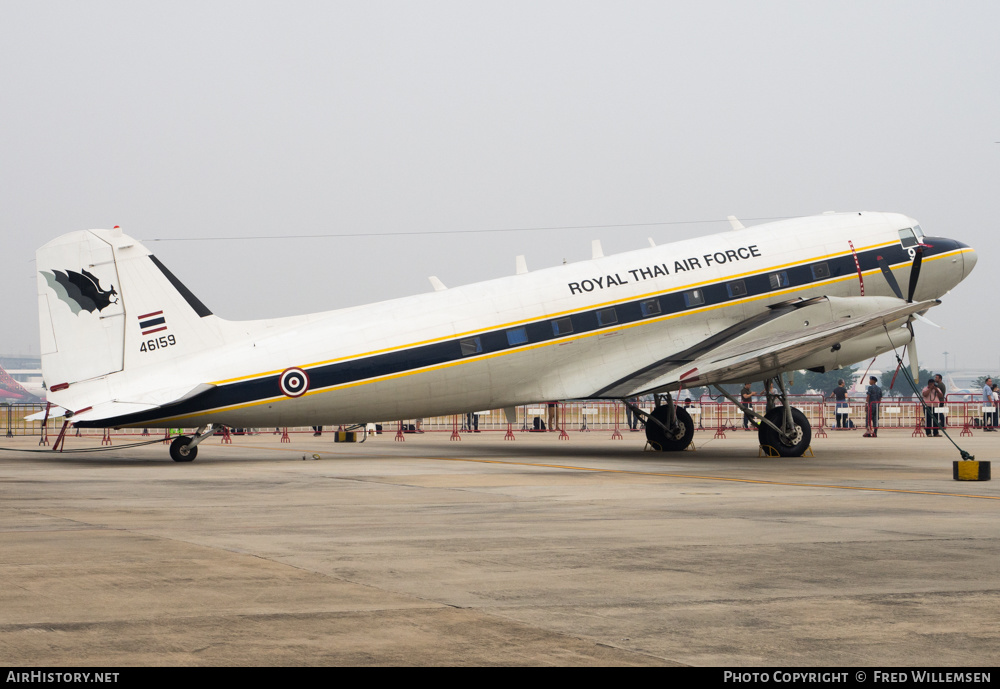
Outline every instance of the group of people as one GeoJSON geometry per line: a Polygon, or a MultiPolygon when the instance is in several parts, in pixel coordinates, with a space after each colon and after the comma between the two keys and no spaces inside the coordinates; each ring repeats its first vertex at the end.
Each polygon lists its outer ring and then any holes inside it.
{"type": "MultiPolygon", "coordinates": [[[[935,374],[921,391],[925,415],[925,432],[927,437],[938,437],[946,425],[945,415],[937,410],[943,406],[946,398],[946,387],[940,374],[935,374]]],[[[1000,423],[997,412],[1000,407],[1000,385],[993,383],[992,378],[986,378],[982,394],[984,431],[996,432],[1000,423]]],[[[879,422],[879,410],[883,395],[876,376],[871,375],[866,390],[866,432],[863,437],[877,438],[879,422]]],[[[849,418],[848,390],[844,379],[840,379],[837,386],[829,395],[836,403],[835,413],[837,430],[847,429],[853,425],[849,418]]],[[[767,402],[767,409],[771,408],[777,395],[773,392],[771,382],[767,380],[764,391],[753,392],[751,383],[745,383],[740,393],[740,401],[746,409],[753,410],[754,396],[763,396],[767,402]]],[[[478,433],[479,413],[471,412],[464,415],[462,430],[478,433]]],[[[634,431],[644,425],[638,415],[633,413],[630,407],[626,406],[627,425],[634,431]]],[[[749,413],[744,411],[743,430],[755,430],[758,425],[749,413]]],[[[548,403],[548,428],[555,428],[556,403],[548,403]]],[[[417,418],[415,432],[422,433],[421,425],[422,419],[417,418]]],[[[315,437],[322,434],[322,426],[313,426],[315,437]]],[[[628,400],[635,404],[648,401],[633,397],[628,400]]],[[[689,397],[683,407],[688,408],[693,406],[689,397]]]]}
{"type": "MultiPolygon", "coordinates": [[[[947,391],[941,374],[937,374],[928,379],[921,393],[925,417],[925,437],[939,437],[946,424],[945,415],[938,410],[943,406],[947,391]]],[[[866,431],[862,437],[877,438],[879,422],[879,414],[883,393],[876,376],[872,375],[869,379],[869,384],[866,389],[866,431]]],[[[851,423],[849,417],[848,391],[844,380],[840,379],[836,388],[828,395],[836,401],[836,426],[838,430],[849,428],[851,423]]],[[[996,396],[997,386],[992,384],[991,393],[996,396]]],[[[992,381],[987,379],[987,385],[991,385],[992,381]]]]}
{"type": "MultiPolygon", "coordinates": [[[[940,437],[942,431],[946,426],[946,416],[940,410],[944,407],[947,391],[941,374],[936,374],[927,380],[921,392],[925,419],[925,437],[940,437]]],[[[991,378],[986,378],[982,392],[984,430],[988,432],[996,432],[999,424],[997,410],[1000,405],[1000,386],[994,383],[991,378]]],[[[866,422],[867,430],[863,437],[877,437],[879,418],[879,410],[883,395],[876,376],[870,376],[866,394],[866,422]]],[[[839,380],[837,388],[829,395],[837,400],[837,429],[847,426],[847,391],[844,380],[839,380]]]]}
{"type": "MultiPolygon", "coordinates": [[[[940,373],[927,380],[925,388],[921,392],[925,416],[925,437],[939,437],[941,430],[945,428],[946,420],[944,414],[937,411],[944,403],[947,390],[940,373]]],[[[876,438],[879,424],[879,414],[883,393],[879,386],[877,376],[869,376],[869,384],[866,390],[866,432],[863,437],[876,438]]],[[[837,400],[837,429],[842,427],[841,418],[847,423],[847,392],[844,380],[839,380],[838,387],[830,394],[837,400]]]]}
{"type": "MultiPolygon", "coordinates": [[[[872,375],[869,379],[869,384],[866,389],[866,431],[862,437],[877,437],[879,416],[879,408],[883,397],[883,393],[876,376],[872,375]]],[[[836,388],[828,396],[835,399],[836,406],[835,410],[836,424],[836,430],[850,429],[854,423],[850,421],[849,414],[848,392],[844,379],[840,379],[836,388]]]]}

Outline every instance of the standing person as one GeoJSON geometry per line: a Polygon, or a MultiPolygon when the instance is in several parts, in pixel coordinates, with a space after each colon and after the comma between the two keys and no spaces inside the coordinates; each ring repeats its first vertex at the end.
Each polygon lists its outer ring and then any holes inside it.
{"type": "Polygon", "coordinates": [[[866,390],[867,424],[869,430],[865,433],[863,437],[877,437],[878,425],[879,406],[882,398],[882,390],[877,384],[877,377],[873,375],[869,379],[869,385],[866,390]]]}
{"type": "Polygon", "coordinates": [[[921,393],[925,407],[925,433],[927,437],[931,437],[932,431],[934,437],[939,437],[939,429],[937,422],[940,415],[934,413],[934,409],[941,405],[941,394],[940,390],[933,379],[928,379],[927,386],[923,389],[921,393]]]}
{"type": "Polygon", "coordinates": [[[478,433],[479,431],[478,426],[479,414],[474,412],[468,412],[466,415],[466,431],[478,433]]]}
{"type": "MultiPolygon", "coordinates": [[[[750,382],[746,382],[743,387],[740,394],[741,402],[748,410],[753,410],[753,393],[750,382]]],[[[743,419],[743,430],[752,430],[748,427],[752,424],[755,428],[757,425],[749,413],[745,411],[743,419]]]]}
{"type": "Polygon", "coordinates": [[[547,417],[548,431],[552,431],[555,430],[557,419],[557,402],[547,402],[547,417]]]}
{"type": "Polygon", "coordinates": [[[836,402],[836,427],[839,431],[847,427],[847,416],[848,409],[847,394],[848,392],[846,388],[844,379],[838,379],[838,386],[831,392],[830,397],[835,398],[836,402]]]}
{"type": "MultiPolygon", "coordinates": [[[[631,431],[637,431],[638,422],[639,420],[637,415],[633,412],[631,406],[625,405],[627,424],[631,431]]],[[[633,405],[638,405],[638,397],[632,397],[625,400],[633,405]]]]}
{"type": "Polygon", "coordinates": [[[997,419],[997,406],[1000,405],[1000,386],[993,382],[993,429],[1000,425],[1000,420],[997,419]]]}
{"type": "Polygon", "coordinates": [[[779,396],[772,391],[773,385],[772,380],[770,378],[764,382],[764,390],[757,394],[765,396],[766,406],[765,415],[775,407],[775,399],[779,396]]]}
{"type": "MultiPolygon", "coordinates": [[[[993,407],[992,384],[992,378],[987,377],[984,384],[983,391],[983,398],[982,402],[985,410],[987,406],[993,407]]],[[[984,411],[983,416],[983,424],[985,432],[995,432],[996,428],[993,427],[993,413],[984,411]]]]}
{"type": "MultiPolygon", "coordinates": [[[[944,407],[946,400],[947,390],[942,378],[942,374],[935,374],[934,378],[935,386],[940,390],[941,407],[944,407]]],[[[946,428],[947,420],[943,413],[939,413],[937,416],[938,427],[942,429],[946,428]]]]}

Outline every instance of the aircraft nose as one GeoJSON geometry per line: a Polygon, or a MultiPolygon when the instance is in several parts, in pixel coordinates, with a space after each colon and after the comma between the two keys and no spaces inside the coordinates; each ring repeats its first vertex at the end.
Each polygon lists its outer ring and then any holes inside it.
{"type": "Polygon", "coordinates": [[[969,246],[968,250],[964,251],[962,255],[963,259],[963,279],[971,273],[978,260],[977,252],[969,246]]]}

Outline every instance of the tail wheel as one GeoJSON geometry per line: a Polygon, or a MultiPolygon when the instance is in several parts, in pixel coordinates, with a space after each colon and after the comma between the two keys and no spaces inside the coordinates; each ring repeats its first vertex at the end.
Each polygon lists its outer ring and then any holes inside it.
{"type": "Polygon", "coordinates": [[[191,442],[191,438],[187,436],[181,436],[174,439],[171,443],[169,453],[174,462],[191,462],[196,458],[198,451],[197,446],[190,448],[186,448],[187,444],[191,442]]]}
{"type": "MultiPolygon", "coordinates": [[[[763,446],[772,446],[782,457],[797,457],[802,455],[809,446],[811,441],[811,426],[805,415],[799,410],[793,407],[791,411],[794,430],[793,436],[786,438],[765,423],[761,423],[758,430],[759,443],[763,446]]],[[[777,426],[782,427],[784,423],[784,407],[776,407],[766,414],[765,418],[777,426]]]]}
{"type": "MultiPolygon", "coordinates": [[[[675,406],[674,410],[677,425],[670,433],[654,421],[647,421],[645,430],[648,442],[656,451],[681,451],[688,447],[693,438],[694,430],[694,425],[690,415],[684,408],[675,406]]],[[[654,409],[650,415],[653,419],[657,419],[666,425],[669,417],[669,406],[661,406],[654,409]]]]}

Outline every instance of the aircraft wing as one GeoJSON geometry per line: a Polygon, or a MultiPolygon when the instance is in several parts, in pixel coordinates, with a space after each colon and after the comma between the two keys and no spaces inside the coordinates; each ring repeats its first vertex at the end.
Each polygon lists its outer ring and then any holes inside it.
{"type": "MultiPolygon", "coordinates": [[[[104,401],[79,410],[68,410],[61,408],[52,408],[49,412],[49,418],[66,416],[68,411],[74,411],[70,417],[73,422],[82,421],[97,421],[169,406],[185,401],[213,389],[214,385],[202,383],[195,386],[188,385],[161,389],[130,396],[126,399],[119,399],[104,401]]],[[[46,416],[43,411],[25,418],[30,421],[41,420],[46,416]]]]}
{"type": "Polygon", "coordinates": [[[629,397],[663,390],[761,378],[761,374],[785,370],[792,364],[810,355],[860,336],[882,330],[940,303],[936,300],[910,303],[891,297],[819,297],[813,299],[788,302],[772,306],[768,312],[734,325],[687,350],[673,355],[617,381],[599,391],[595,397],[629,397]]]}

